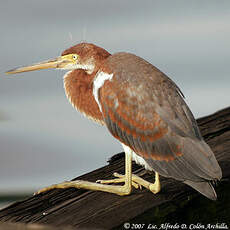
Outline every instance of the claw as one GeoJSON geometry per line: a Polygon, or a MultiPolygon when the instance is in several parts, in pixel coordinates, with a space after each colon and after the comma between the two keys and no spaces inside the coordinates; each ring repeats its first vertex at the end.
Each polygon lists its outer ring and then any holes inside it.
{"type": "Polygon", "coordinates": [[[116,172],[114,172],[113,175],[115,177],[121,178],[125,176],[116,172]]]}

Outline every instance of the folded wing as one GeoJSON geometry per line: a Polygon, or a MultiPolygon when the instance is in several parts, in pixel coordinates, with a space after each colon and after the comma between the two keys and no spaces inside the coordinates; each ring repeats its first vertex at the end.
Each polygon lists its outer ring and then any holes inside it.
{"type": "Polygon", "coordinates": [[[203,141],[196,122],[190,110],[184,101],[183,96],[181,92],[174,82],[152,65],[140,58],[130,54],[124,53],[118,53],[108,58],[107,66],[113,73],[113,78],[105,82],[99,93],[99,99],[104,119],[108,128],[112,135],[126,145],[133,149],[133,151],[144,159],[153,170],[158,172],[162,175],[184,181],[190,181],[201,182],[205,180],[221,179],[221,170],[212,151],[207,144],[203,141]]]}

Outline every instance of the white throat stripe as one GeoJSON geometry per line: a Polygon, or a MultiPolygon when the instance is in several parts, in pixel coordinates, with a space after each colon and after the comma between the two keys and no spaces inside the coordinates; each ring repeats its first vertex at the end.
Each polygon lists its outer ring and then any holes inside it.
{"type": "Polygon", "coordinates": [[[93,94],[96,101],[98,105],[101,112],[102,112],[101,105],[99,101],[99,89],[103,86],[105,81],[108,80],[110,80],[111,81],[113,77],[113,74],[108,74],[104,72],[101,71],[97,73],[94,79],[93,84],[93,94]]]}

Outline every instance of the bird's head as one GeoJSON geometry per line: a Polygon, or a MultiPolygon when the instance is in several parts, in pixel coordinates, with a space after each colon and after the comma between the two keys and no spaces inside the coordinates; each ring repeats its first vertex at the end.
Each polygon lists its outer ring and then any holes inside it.
{"type": "Polygon", "coordinates": [[[105,50],[93,44],[87,43],[81,43],[76,45],[65,50],[59,57],[49,60],[38,63],[32,65],[15,68],[6,72],[6,73],[11,74],[38,70],[51,68],[69,70],[80,69],[84,70],[87,74],[91,74],[96,71],[98,70],[104,59],[106,59],[110,54],[105,50]]]}

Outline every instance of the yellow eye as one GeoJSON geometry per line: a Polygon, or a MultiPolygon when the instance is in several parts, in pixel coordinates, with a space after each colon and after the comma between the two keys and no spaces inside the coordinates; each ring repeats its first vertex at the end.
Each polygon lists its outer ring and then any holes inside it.
{"type": "Polygon", "coordinates": [[[77,60],[77,55],[73,54],[72,56],[73,60],[77,60]]]}

